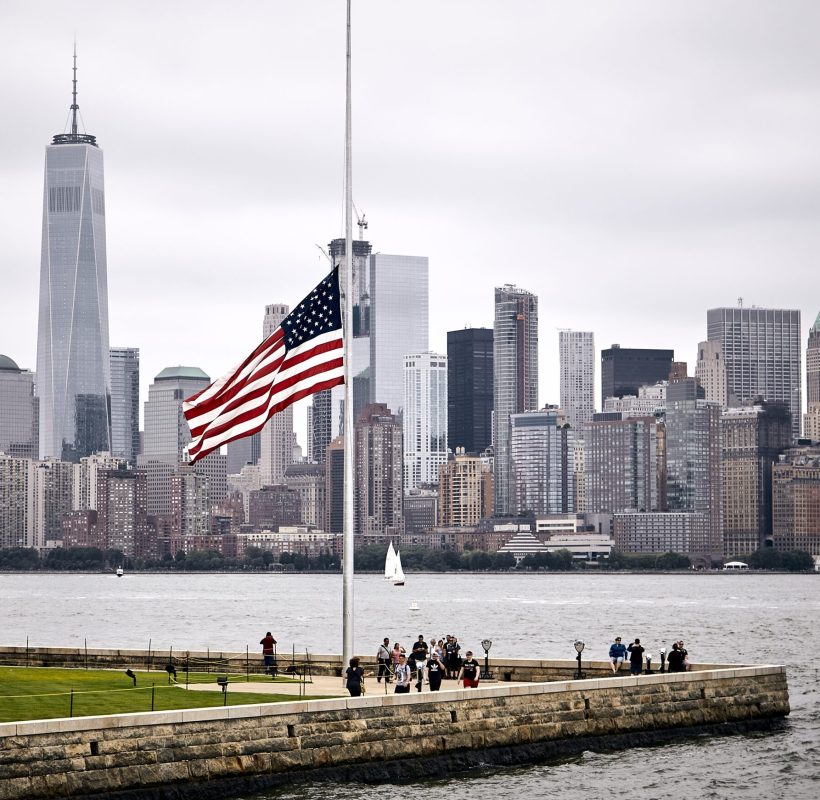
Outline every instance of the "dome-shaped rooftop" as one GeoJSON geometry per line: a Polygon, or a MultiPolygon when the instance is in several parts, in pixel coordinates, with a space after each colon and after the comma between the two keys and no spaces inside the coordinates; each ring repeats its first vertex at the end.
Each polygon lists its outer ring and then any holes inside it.
{"type": "Polygon", "coordinates": [[[179,366],[169,367],[164,369],[155,377],[155,381],[167,380],[194,379],[210,382],[210,377],[200,369],[196,367],[179,366]]]}
{"type": "Polygon", "coordinates": [[[7,356],[0,354],[0,371],[14,371],[19,372],[21,371],[17,364],[13,360],[7,356]]]}

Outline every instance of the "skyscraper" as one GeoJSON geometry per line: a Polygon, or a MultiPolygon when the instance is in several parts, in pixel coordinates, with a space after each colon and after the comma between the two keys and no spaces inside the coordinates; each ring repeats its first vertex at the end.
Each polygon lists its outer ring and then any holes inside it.
{"type": "Polygon", "coordinates": [[[447,460],[447,437],[448,375],[447,356],[430,352],[406,355],[404,361],[405,394],[403,422],[404,452],[404,492],[418,489],[422,484],[438,484],[439,469],[447,460]]]}
{"type": "Polygon", "coordinates": [[[493,330],[488,328],[466,328],[447,332],[448,378],[448,441],[450,449],[455,452],[457,448],[463,448],[466,453],[481,453],[492,443],[493,377],[493,330]]]}
{"type": "Polygon", "coordinates": [[[404,355],[428,351],[428,259],[425,257],[377,254],[370,255],[370,402],[385,404],[397,416],[401,415],[404,402],[404,355]]]}
{"type": "Polygon", "coordinates": [[[707,310],[707,340],[720,342],[726,366],[727,390],[733,402],[742,403],[760,398],[785,403],[791,414],[792,439],[797,439],[800,433],[802,397],[801,388],[801,324],[799,310],[734,307],[707,310]]]}
{"type": "Polygon", "coordinates": [[[494,448],[494,514],[502,515],[511,513],[513,506],[510,454],[510,415],[538,409],[538,299],[536,295],[508,284],[495,290],[495,312],[493,350],[494,388],[493,442],[494,448]]]}
{"type": "Polygon", "coordinates": [[[695,372],[695,376],[704,390],[706,400],[717,403],[724,408],[729,403],[726,374],[726,367],[723,355],[722,344],[718,341],[706,341],[698,344],[698,357],[695,372]]]}
{"type": "MultiPolygon", "coordinates": [[[[293,450],[295,442],[295,436],[293,428],[293,406],[287,408],[273,415],[265,425],[260,433],[260,446],[259,465],[263,485],[283,484],[286,469],[293,461],[293,450]]],[[[289,307],[284,304],[271,304],[266,306],[263,324],[263,338],[268,338],[282,322],[289,313],[289,307]]]]}
{"type": "Polygon", "coordinates": [[[139,452],[139,348],[111,347],[110,352],[111,394],[111,419],[112,455],[126,460],[133,465],[139,452]]]}
{"type": "Polygon", "coordinates": [[[650,385],[669,378],[674,356],[674,350],[630,348],[622,348],[617,344],[613,344],[610,348],[601,352],[601,386],[602,408],[607,397],[623,397],[627,395],[637,396],[641,386],[650,385]]]}
{"type": "Polygon", "coordinates": [[[721,463],[723,515],[723,544],[725,556],[745,556],[764,546],[767,538],[772,536],[772,469],[779,456],[788,448],[791,438],[791,419],[784,403],[763,403],[724,410],[720,419],[722,452],[721,463]]]}
{"type": "Polygon", "coordinates": [[[583,425],[591,420],[594,410],[595,355],[594,344],[594,336],[593,332],[562,330],[559,333],[560,393],[560,405],[577,436],[584,436],[583,425]]]}
{"type": "Polygon", "coordinates": [[[820,313],[809,332],[806,355],[807,403],[807,413],[805,421],[805,436],[815,439],[820,438],[820,427],[818,427],[818,419],[820,419],[820,313]]]}
{"type": "Polygon", "coordinates": [[[476,456],[465,455],[460,449],[454,457],[441,467],[439,483],[439,524],[443,526],[462,527],[476,525],[483,518],[490,517],[492,513],[492,474],[488,465],[476,456]]]}
{"type": "Polygon", "coordinates": [[[109,451],[111,442],[109,344],[103,156],[94,136],[77,132],[78,109],[75,53],[70,133],[57,134],[46,148],[41,261],[37,365],[37,391],[40,403],[39,412],[40,457],[75,461],[96,451],[109,451]]]}
{"type": "Polygon", "coordinates": [[[34,393],[34,376],[30,371],[20,369],[14,361],[6,356],[0,354],[0,452],[19,458],[37,458],[37,400],[34,393]]]}

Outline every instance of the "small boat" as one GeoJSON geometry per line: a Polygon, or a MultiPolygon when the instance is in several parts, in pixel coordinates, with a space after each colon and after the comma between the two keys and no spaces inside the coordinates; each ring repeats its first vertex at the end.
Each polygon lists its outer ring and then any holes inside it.
{"type": "Polygon", "coordinates": [[[394,586],[404,586],[405,580],[405,575],[402,567],[400,555],[400,551],[397,550],[395,560],[395,569],[392,577],[394,586]]]}
{"type": "Polygon", "coordinates": [[[124,571],[122,567],[123,566],[118,566],[116,570],[116,575],[117,577],[121,577],[124,575],[124,571]]]}
{"type": "Polygon", "coordinates": [[[419,606],[417,602],[416,601],[412,601],[409,608],[410,611],[413,612],[419,611],[419,606]]]}
{"type": "Polygon", "coordinates": [[[384,572],[384,580],[392,580],[395,572],[396,553],[393,547],[392,539],[391,541],[386,554],[384,572]]]}

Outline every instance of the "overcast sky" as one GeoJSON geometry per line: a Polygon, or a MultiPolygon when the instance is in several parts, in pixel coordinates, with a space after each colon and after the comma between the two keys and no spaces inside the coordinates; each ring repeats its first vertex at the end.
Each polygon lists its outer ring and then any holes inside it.
{"type": "MultiPolygon", "coordinates": [[[[743,303],[801,309],[806,334],[820,308],[817,257],[820,241],[820,3],[783,0],[687,3],[442,0],[354,0],[354,201],[368,218],[374,251],[430,257],[430,345],[445,351],[447,329],[493,325],[493,286],[514,282],[540,296],[540,403],[558,402],[557,328],[593,330],[597,346],[671,347],[693,370],[697,342],[706,337],[706,308],[743,303]]],[[[198,365],[215,379],[247,354],[260,338],[265,303],[299,301],[327,268],[316,246],[342,234],[345,0],[239,2],[1,2],[0,7],[0,176],[0,352],[35,369],[44,147],[67,124],[74,33],[79,56],[79,102],[86,132],[96,135],[105,154],[110,344],[141,348],[143,401],[152,377],[169,364],[198,365]]]]}

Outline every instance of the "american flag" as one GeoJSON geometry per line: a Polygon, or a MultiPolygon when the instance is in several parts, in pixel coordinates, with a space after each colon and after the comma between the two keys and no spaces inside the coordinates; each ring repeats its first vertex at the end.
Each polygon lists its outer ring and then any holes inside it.
{"type": "Polygon", "coordinates": [[[343,344],[338,275],[337,267],[284,319],[279,327],[252,352],[238,367],[183,403],[183,412],[191,429],[192,440],[188,448],[191,464],[230,441],[251,435],[261,430],[270,417],[302,398],[344,382],[343,365],[343,344]]]}

